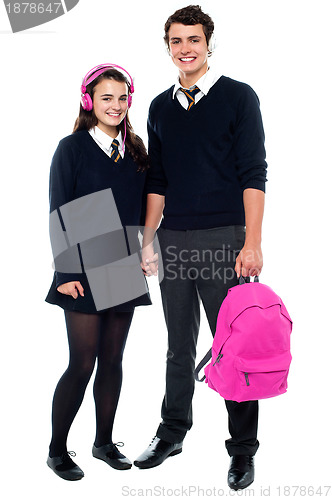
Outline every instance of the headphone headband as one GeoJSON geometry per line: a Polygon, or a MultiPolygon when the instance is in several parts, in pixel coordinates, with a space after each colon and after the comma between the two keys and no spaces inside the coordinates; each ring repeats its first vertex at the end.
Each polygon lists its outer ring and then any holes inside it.
{"type": "Polygon", "coordinates": [[[109,69],[116,68],[120,69],[128,75],[130,80],[129,92],[128,101],[128,108],[130,108],[132,103],[132,95],[134,92],[134,85],[133,80],[131,76],[123,67],[113,64],[101,64],[93,68],[87,73],[83,79],[81,87],[81,104],[84,110],[89,111],[93,110],[93,105],[91,96],[86,91],[86,86],[88,85],[99,76],[109,69]]]}
{"type": "Polygon", "coordinates": [[[115,64],[100,64],[102,65],[98,65],[93,68],[87,73],[83,79],[81,88],[83,95],[86,91],[86,86],[88,85],[95,79],[103,73],[108,69],[117,68],[125,72],[128,76],[130,80],[130,93],[133,94],[134,92],[134,85],[133,80],[130,74],[122,67],[115,64]]]}

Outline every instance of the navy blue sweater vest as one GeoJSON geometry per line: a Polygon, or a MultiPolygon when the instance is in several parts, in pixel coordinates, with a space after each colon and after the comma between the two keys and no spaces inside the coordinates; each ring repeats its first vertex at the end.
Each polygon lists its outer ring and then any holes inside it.
{"type": "Polygon", "coordinates": [[[148,173],[147,192],[165,195],[165,206],[162,226],[169,229],[181,230],[210,228],[231,225],[245,225],[243,190],[249,188],[265,191],[266,171],[264,140],[264,133],[257,95],[249,86],[226,77],[222,76],[199,102],[188,111],[181,106],[176,97],[172,98],[173,87],[165,91],[152,101],[149,112],[148,126],[151,167],[148,173]]]}

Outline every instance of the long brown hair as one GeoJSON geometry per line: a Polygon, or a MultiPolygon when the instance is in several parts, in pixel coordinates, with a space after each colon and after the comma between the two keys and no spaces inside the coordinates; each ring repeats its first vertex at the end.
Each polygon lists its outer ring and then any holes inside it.
{"type": "MultiPolygon", "coordinates": [[[[125,144],[132,157],[139,167],[138,170],[145,171],[149,166],[149,161],[147,152],[142,139],[135,134],[127,113],[126,118],[126,139],[125,144]]],[[[85,111],[80,103],[79,114],[75,122],[73,133],[82,130],[89,130],[97,125],[98,121],[93,109],[90,111],[85,111]]],[[[113,68],[107,70],[85,87],[92,100],[96,85],[104,79],[112,79],[119,82],[123,82],[127,84],[129,93],[130,84],[124,75],[120,72],[113,68]]],[[[123,138],[125,131],[125,120],[123,120],[118,127],[118,131],[121,131],[123,138]]]]}

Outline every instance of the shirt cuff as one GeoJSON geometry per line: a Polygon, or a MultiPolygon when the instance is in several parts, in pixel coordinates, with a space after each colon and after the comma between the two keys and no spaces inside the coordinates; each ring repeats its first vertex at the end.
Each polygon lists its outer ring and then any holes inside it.
{"type": "Polygon", "coordinates": [[[259,190],[264,192],[265,194],[265,185],[266,181],[264,181],[252,179],[247,182],[246,183],[242,188],[243,192],[246,189],[250,188],[259,190]]]}

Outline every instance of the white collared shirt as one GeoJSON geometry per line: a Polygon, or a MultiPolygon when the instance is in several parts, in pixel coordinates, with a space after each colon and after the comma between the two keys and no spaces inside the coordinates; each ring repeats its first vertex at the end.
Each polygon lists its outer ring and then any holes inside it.
{"type": "MultiPolygon", "coordinates": [[[[211,88],[222,75],[222,74],[213,70],[208,68],[207,72],[193,85],[189,88],[191,89],[197,86],[200,90],[195,96],[195,104],[203,97],[208,94],[208,93],[211,88]]],[[[188,100],[186,96],[180,89],[182,86],[178,78],[175,84],[173,92],[173,98],[176,96],[181,105],[187,110],[188,104],[188,100]]]]}
{"type": "MultiPolygon", "coordinates": [[[[108,135],[104,132],[97,126],[90,129],[89,132],[91,136],[102,150],[110,157],[113,149],[112,145],[113,138],[108,135]]],[[[119,143],[118,149],[122,160],[124,157],[124,149],[122,149],[123,143],[122,135],[121,130],[118,135],[115,139],[117,139],[119,143]]]]}

